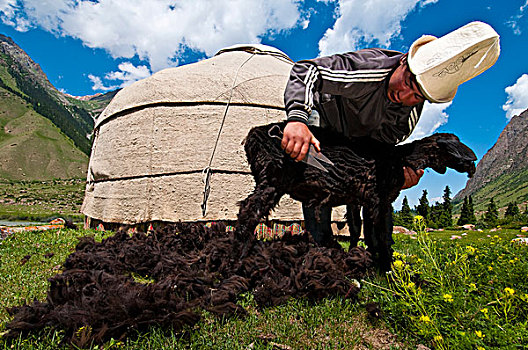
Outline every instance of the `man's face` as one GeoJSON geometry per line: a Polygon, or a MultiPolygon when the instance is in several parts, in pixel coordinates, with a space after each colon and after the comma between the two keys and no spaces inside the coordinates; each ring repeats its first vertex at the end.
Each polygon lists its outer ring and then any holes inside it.
{"type": "Polygon", "coordinates": [[[390,101],[408,106],[412,106],[424,102],[425,98],[418,87],[414,74],[411,73],[406,62],[406,58],[405,56],[400,60],[400,64],[390,77],[387,94],[390,101]]]}

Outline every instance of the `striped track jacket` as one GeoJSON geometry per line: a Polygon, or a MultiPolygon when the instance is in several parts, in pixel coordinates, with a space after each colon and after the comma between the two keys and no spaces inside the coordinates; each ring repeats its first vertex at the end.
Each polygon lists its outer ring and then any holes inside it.
{"type": "Polygon", "coordinates": [[[402,53],[383,49],[365,49],[359,51],[300,61],[293,66],[284,95],[288,121],[300,121],[306,123],[313,109],[320,113],[320,126],[334,129],[350,137],[370,137],[383,142],[394,144],[405,140],[414,129],[423,109],[423,103],[410,107],[391,102],[387,96],[387,91],[390,75],[398,65],[402,53]]]}

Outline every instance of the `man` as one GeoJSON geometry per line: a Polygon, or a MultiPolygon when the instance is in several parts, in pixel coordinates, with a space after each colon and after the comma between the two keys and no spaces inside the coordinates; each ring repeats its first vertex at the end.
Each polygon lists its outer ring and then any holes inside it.
{"type": "MultiPolygon", "coordinates": [[[[369,137],[387,143],[396,144],[406,139],[413,131],[419,119],[426,100],[433,103],[448,102],[454,98],[458,85],[481,73],[495,63],[499,53],[498,34],[487,24],[480,22],[472,22],[440,38],[427,35],[416,40],[407,54],[383,49],[368,49],[298,62],[293,66],[285,92],[285,103],[288,122],[284,130],[282,147],[294,160],[301,161],[305,157],[311,143],[320,152],[320,144],[308,128],[309,123],[333,129],[350,137],[369,137]]],[[[320,244],[331,243],[331,207],[323,208],[317,218],[314,209],[303,205],[306,228],[320,244]]],[[[347,219],[353,243],[357,243],[361,227],[360,208],[347,206],[347,219]]],[[[425,171],[404,168],[404,189],[416,185],[425,171]]],[[[373,241],[372,223],[365,221],[364,227],[366,242],[372,252],[376,252],[375,242],[380,238],[393,243],[392,237],[378,237],[373,241]]],[[[386,224],[392,226],[392,218],[383,218],[386,224]]]]}

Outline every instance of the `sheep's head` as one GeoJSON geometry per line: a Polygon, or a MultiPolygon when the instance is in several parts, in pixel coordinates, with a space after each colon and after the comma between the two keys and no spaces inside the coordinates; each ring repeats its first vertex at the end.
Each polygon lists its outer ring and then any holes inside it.
{"type": "MultiPolygon", "coordinates": [[[[442,150],[441,156],[444,158],[443,161],[445,165],[459,172],[466,172],[470,178],[474,175],[476,168],[474,163],[477,158],[473,151],[459,140],[457,136],[451,135],[455,139],[439,139],[438,144],[442,150]]],[[[445,166],[444,171],[445,173],[445,166]]]]}
{"type": "Polygon", "coordinates": [[[475,171],[475,162],[477,158],[472,150],[460,141],[458,137],[452,134],[444,133],[438,133],[412,143],[408,146],[413,146],[411,153],[404,157],[404,161],[416,169],[429,167],[441,174],[445,173],[447,167],[451,168],[459,172],[466,172],[471,178],[475,171]]]}

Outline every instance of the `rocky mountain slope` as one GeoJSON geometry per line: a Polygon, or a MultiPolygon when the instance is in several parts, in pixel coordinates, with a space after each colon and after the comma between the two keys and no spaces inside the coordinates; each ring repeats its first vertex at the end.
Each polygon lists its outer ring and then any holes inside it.
{"type": "Polygon", "coordinates": [[[469,180],[465,188],[456,195],[454,200],[462,200],[465,196],[472,195],[476,209],[484,210],[492,196],[499,206],[506,206],[510,201],[515,201],[519,204],[528,201],[528,109],[517,116],[513,117],[500,135],[496,143],[484,156],[478,164],[474,177],[469,180]]]}

